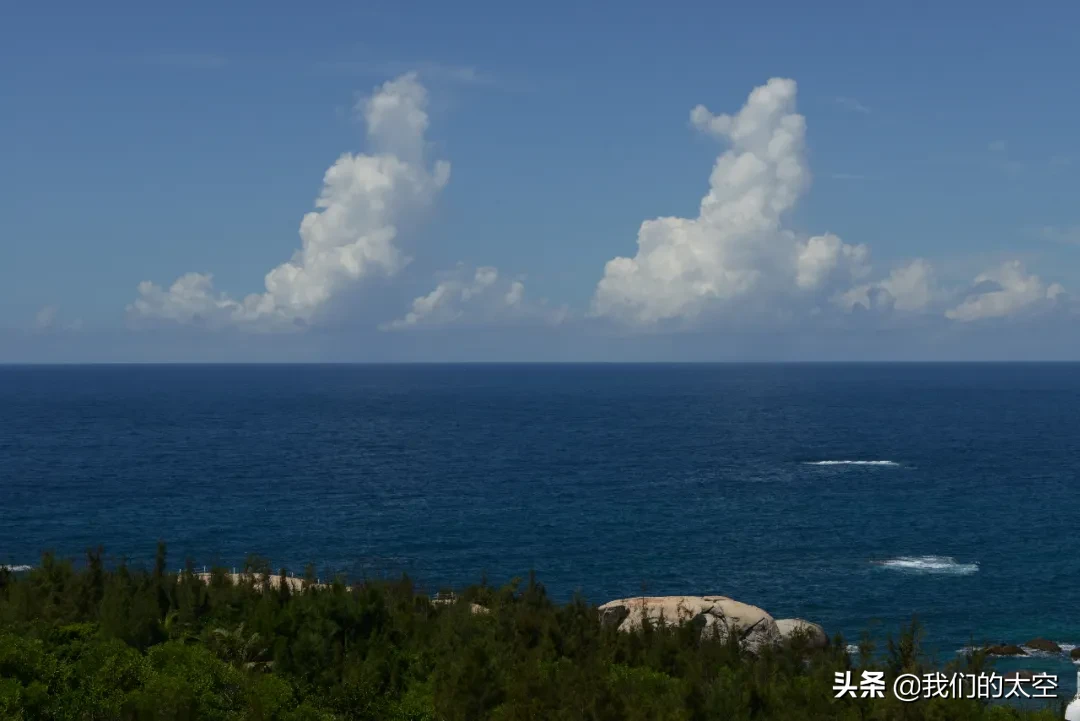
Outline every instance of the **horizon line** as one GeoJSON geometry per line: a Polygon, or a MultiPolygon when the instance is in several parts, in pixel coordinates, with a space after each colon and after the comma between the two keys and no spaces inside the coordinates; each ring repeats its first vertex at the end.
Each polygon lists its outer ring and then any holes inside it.
{"type": "Polygon", "coordinates": [[[664,360],[618,361],[593,360],[585,361],[522,361],[518,360],[414,361],[96,361],[0,362],[0,368],[118,366],[362,366],[376,367],[413,366],[600,366],[621,365],[625,366],[720,365],[736,366],[741,365],[978,365],[1059,365],[1080,364],[1080,359],[1031,359],[1013,360],[991,359],[930,359],[918,360],[904,359],[882,360],[808,360],[664,360]]]}

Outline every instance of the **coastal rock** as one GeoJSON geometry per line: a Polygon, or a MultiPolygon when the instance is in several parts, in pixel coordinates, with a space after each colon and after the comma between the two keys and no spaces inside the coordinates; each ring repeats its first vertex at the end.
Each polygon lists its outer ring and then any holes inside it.
{"type": "Polygon", "coordinates": [[[985,653],[991,656],[1026,656],[1027,654],[1021,647],[1014,644],[1000,644],[989,646],[984,648],[985,653]]]}
{"type": "Polygon", "coordinates": [[[1056,643],[1050,640],[1043,638],[1037,638],[1031,640],[1024,644],[1026,647],[1043,652],[1056,654],[1062,651],[1061,647],[1056,643]]]}
{"type": "Polygon", "coordinates": [[[828,644],[828,636],[820,625],[801,619],[779,619],[775,621],[782,640],[787,641],[797,635],[802,634],[807,640],[808,645],[813,648],[825,648],[828,644]]]}
{"type": "MultiPolygon", "coordinates": [[[[225,577],[231,585],[237,586],[248,583],[252,584],[258,589],[262,588],[263,574],[246,573],[226,573],[225,577]]],[[[287,576],[285,582],[293,592],[303,592],[305,581],[302,577],[287,576]]],[[[268,581],[270,588],[277,590],[281,584],[281,578],[279,574],[268,575],[268,581]]],[[[193,575],[209,586],[214,575],[209,572],[198,572],[193,575]]],[[[310,585],[316,588],[329,588],[331,584],[316,582],[310,585]]]]}
{"type": "MultiPolygon", "coordinates": [[[[486,607],[476,603],[470,603],[470,611],[474,614],[487,614],[491,611],[486,607]]],[[[447,606],[451,604],[450,602],[436,600],[431,603],[437,606],[447,606]]]]}
{"type": "MultiPolygon", "coordinates": [[[[449,594],[441,594],[430,600],[433,606],[445,607],[457,603],[457,596],[451,593],[449,594]]],[[[470,604],[470,611],[474,614],[488,614],[490,609],[474,602],[470,604]]]]}
{"type": "Polygon", "coordinates": [[[1080,661],[1080,647],[1076,647],[1070,651],[1070,659],[1080,661]]]}
{"type": "MultiPolygon", "coordinates": [[[[631,610],[629,605],[622,604],[617,601],[613,601],[598,607],[600,621],[603,626],[613,626],[617,627],[621,630],[626,630],[622,628],[623,622],[629,617],[631,610]]],[[[636,625],[640,626],[640,622],[636,625]]]]}
{"type": "Polygon", "coordinates": [[[774,619],[762,609],[722,596],[666,596],[662,597],[640,597],[613,600],[599,607],[601,621],[607,625],[617,625],[619,631],[628,632],[640,629],[645,619],[651,624],[692,624],[700,627],[703,637],[715,633],[720,639],[727,639],[733,632],[747,650],[755,651],[765,644],[776,643],[781,640],[780,632],[774,619]]]}

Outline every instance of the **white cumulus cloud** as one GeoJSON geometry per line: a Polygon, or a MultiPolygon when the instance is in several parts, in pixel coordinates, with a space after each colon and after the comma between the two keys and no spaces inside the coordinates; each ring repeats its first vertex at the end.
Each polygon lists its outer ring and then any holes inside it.
{"type": "Polygon", "coordinates": [[[819,288],[834,274],[839,271],[848,276],[860,277],[869,273],[869,249],[864,245],[847,245],[832,233],[821,236],[815,236],[797,245],[796,268],[796,284],[800,289],[809,290],[819,288]]]}
{"type": "Polygon", "coordinates": [[[49,330],[55,327],[58,314],[58,307],[55,305],[47,305],[38,310],[34,318],[34,327],[38,330],[49,330]]]}
{"type": "Polygon", "coordinates": [[[405,316],[383,326],[383,330],[433,326],[442,326],[461,323],[487,324],[508,321],[538,321],[550,324],[559,324],[567,317],[566,308],[551,309],[544,301],[530,303],[525,298],[525,285],[521,279],[503,279],[495,267],[483,266],[470,271],[460,264],[454,270],[440,274],[440,280],[430,293],[415,298],[405,316]]]}
{"type": "Polygon", "coordinates": [[[860,305],[865,309],[889,309],[907,312],[917,312],[927,310],[938,296],[933,268],[926,260],[919,258],[906,265],[892,270],[887,278],[880,281],[859,285],[837,296],[834,300],[840,306],[849,311],[860,305]]]}
{"type": "Polygon", "coordinates": [[[969,294],[960,304],[945,313],[946,317],[961,322],[970,322],[984,319],[1009,317],[1024,312],[1031,312],[1046,308],[1066,293],[1059,283],[1046,284],[1036,275],[1028,273],[1021,262],[1015,260],[1003,263],[1000,267],[977,276],[969,294]]]}
{"type": "Polygon", "coordinates": [[[843,108],[850,111],[865,114],[871,114],[871,109],[857,99],[849,97],[844,97],[843,96],[835,98],[836,103],[843,108]]]}
{"type": "Polygon", "coordinates": [[[641,223],[636,256],[609,260],[593,297],[593,313],[641,325],[672,319],[693,319],[711,306],[759,295],[782,297],[826,292],[830,286],[858,279],[868,272],[868,250],[862,245],[848,245],[832,233],[805,239],[783,225],[783,219],[809,187],[810,174],[806,159],[804,117],[795,112],[796,84],[793,80],[776,78],[753,90],[742,109],[736,115],[715,115],[700,104],[689,113],[692,126],[727,142],[728,148],[717,158],[697,218],[663,217],[641,223]]]}
{"type": "Polygon", "coordinates": [[[49,334],[76,331],[82,330],[83,325],[82,318],[76,318],[72,320],[65,320],[58,305],[50,304],[42,307],[34,314],[33,323],[34,332],[49,334]]]}
{"type": "Polygon", "coordinates": [[[440,160],[429,167],[424,160],[428,122],[426,91],[414,74],[407,74],[381,85],[372,96],[358,103],[357,110],[366,123],[372,154],[343,154],[325,173],[322,190],[315,203],[316,209],[306,214],[300,223],[301,246],[290,259],[265,274],[265,290],[238,300],[214,290],[211,274],[187,273],[166,289],[148,281],[138,285],[138,297],[127,310],[135,320],[155,319],[217,327],[236,326],[252,330],[271,330],[301,327],[311,323],[336,293],[368,276],[393,276],[410,261],[396,244],[400,224],[411,213],[426,208],[449,179],[450,164],[440,160]]]}

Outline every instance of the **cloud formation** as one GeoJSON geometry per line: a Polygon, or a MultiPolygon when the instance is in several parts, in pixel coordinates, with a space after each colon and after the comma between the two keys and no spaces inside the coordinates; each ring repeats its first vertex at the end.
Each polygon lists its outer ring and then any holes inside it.
{"type": "Polygon", "coordinates": [[[855,98],[841,96],[834,99],[838,105],[847,110],[863,114],[868,114],[871,112],[870,108],[865,105],[855,98]]]}
{"type": "Polygon", "coordinates": [[[238,300],[214,290],[211,274],[186,273],[165,290],[148,280],[138,285],[138,297],[127,309],[133,321],[161,320],[214,327],[234,326],[250,330],[278,330],[308,326],[337,293],[369,276],[393,276],[411,260],[396,245],[400,224],[408,215],[427,207],[449,180],[450,166],[445,160],[426,165],[427,92],[411,72],[381,85],[372,96],[358,103],[356,110],[366,123],[368,139],[374,154],[344,154],[326,171],[315,209],[305,215],[300,225],[301,248],[287,261],[266,273],[264,291],[238,300]]]}
{"type": "Polygon", "coordinates": [[[1046,284],[1036,275],[1027,273],[1021,262],[1016,260],[1003,263],[1000,267],[976,276],[972,289],[960,304],[946,311],[946,317],[959,322],[969,322],[993,318],[1001,318],[1046,309],[1065,297],[1064,287],[1057,283],[1046,284]]]}
{"type": "MultiPolygon", "coordinates": [[[[805,120],[796,110],[797,85],[792,79],[774,78],[752,91],[737,114],[714,114],[700,104],[689,113],[691,127],[725,144],[714,164],[696,218],[664,217],[643,221],[638,232],[636,255],[609,260],[592,296],[591,315],[637,328],[685,328],[712,317],[760,330],[772,319],[782,324],[860,312],[931,315],[959,323],[1033,313],[1053,307],[1067,298],[1061,285],[1043,282],[1015,260],[979,275],[966,293],[942,288],[930,263],[919,257],[874,279],[867,245],[846,242],[834,233],[806,234],[789,227],[786,219],[810,186],[805,120]]],[[[144,281],[127,313],[138,324],[161,323],[255,331],[299,330],[329,319],[328,307],[346,308],[333,301],[368,278],[397,276],[411,260],[398,243],[402,223],[430,205],[449,179],[448,162],[427,163],[427,91],[412,72],[383,84],[355,108],[366,124],[369,154],[343,154],[326,172],[316,206],[300,223],[301,246],[290,259],[266,273],[263,291],[238,299],[215,289],[210,273],[185,273],[166,288],[144,281]]],[[[443,326],[561,324],[571,318],[567,309],[527,298],[522,277],[505,277],[492,266],[458,267],[438,275],[434,289],[415,298],[404,316],[379,326],[383,331],[443,326]]],[[[1040,231],[1047,237],[1067,233],[1047,228],[1040,231]]]]}
{"type": "Polygon", "coordinates": [[[880,281],[860,285],[838,295],[834,300],[842,308],[849,311],[861,306],[865,310],[892,310],[908,312],[917,312],[927,310],[939,295],[936,287],[933,268],[926,260],[919,258],[902,267],[893,269],[887,278],[880,281]]]}
{"type": "Polygon", "coordinates": [[[35,329],[40,330],[49,330],[54,328],[57,321],[58,309],[57,305],[46,305],[40,309],[35,315],[34,322],[35,329]]]}
{"type": "Polygon", "coordinates": [[[567,319],[567,308],[549,308],[545,301],[534,303],[526,301],[524,281],[520,278],[503,279],[496,268],[485,265],[469,272],[462,263],[453,271],[441,273],[439,282],[430,293],[416,298],[405,316],[383,326],[384,330],[463,324],[488,324],[504,322],[539,322],[556,325],[567,319]]]}
{"type": "MultiPolygon", "coordinates": [[[[675,319],[684,325],[697,320],[707,312],[728,312],[733,319],[766,308],[777,318],[820,316],[824,311],[932,314],[958,322],[1034,313],[1049,308],[1066,297],[1063,287],[1027,273],[1019,261],[1011,261],[978,276],[971,290],[957,303],[958,292],[941,288],[931,264],[921,257],[891,270],[885,278],[871,281],[870,252],[866,245],[848,243],[831,233],[804,238],[784,224],[785,218],[810,186],[810,174],[806,159],[804,118],[795,111],[796,85],[793,80],[774,78],[754,90],[736,115],[715,115],[699,104],[689,115],[692,127],[726,141],[728,146],[716,161],[697,218],[659,218],[641,223],[636,256],[609,260],[593,297],[593,313],[637,326],[650,326],[675,319]]],[[[1043,229],[1044,237],[1072,238],[1068,232],[1043,229]]],[[[990,149],[1004,151],[1004,143],[994,143],[990,149]]],[[[858,111],[855,101],[841,104],[858,111]]]]}
{"type": "Polygon", "coordinates": [[[711,306],[748,298],[752,295],[785,296],[822,293],[832,285],[864,276],[868,271],[868,250],[862,245],[848,245],[831,233],[803,240],[782,221],[811,184],[805,149],[805,119],[795,112],[796,84],[793,80],[776,78],[753,90],[742,109],[736,115],[715,115],[700,104],[690,112],[691,125],[730,144],[716,161],[697,218],[664,217],[643,222],[638,235],[638,253],[633,257],[617,257],[608,262],[594,295],[593,313],[637,324],[651,324],[664,320],[694,318],[711,306]]]}
{"type": "Polygon", "coordinates": [[[839,270],[844,275],[858,278],[869,273],[869,249],[864,245],[847,245],[832,233],[821,236],[816,236],[796,245],[796,286],[801,290],[814,290],[824,285],[830,277],[839,270]]]}

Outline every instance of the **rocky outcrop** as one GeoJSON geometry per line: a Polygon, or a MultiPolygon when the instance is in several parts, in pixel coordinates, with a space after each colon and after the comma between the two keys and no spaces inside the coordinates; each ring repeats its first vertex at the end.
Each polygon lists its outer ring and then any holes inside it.
{"type": "MultiPolygon", "coordinates": [[[[491,611],[486,607],[476,603],[470,603],[470,609],[473,614],[487,614],[491,611]]],[[[433,605],[442,607],[449,606],[457,602],[455,600],[443,599],[432,599],[432,603],[433,605]]]]}
{"type": "MultiPolygon", "coordinates": [[[[451,593],[441,593],[430,599],[433,606],[444,607],[452,605],[458,602],[457,594],[451,593]]],[[[488,614],[491,610],[477,603],[473,602],[470,606],[471,613],[476,614],[488,614]]]]}
{"type": "Polygon", "coordinates": [[[1070,651],[1070,659],[1075,660],[1080,660],[1080,647],[1076,647],[1070,651]]]}
{"type": "Polygon", "coordinates": [[[781,641],[781,634],[774,619],[762,609],[722,596],[665,596],[661,597],[640,597],[614,600],[600,606],[598,610],[602,624],[613,626],[624,632],[639,630],[647,619],[650,624],[690,624],[700,627],[702,637],[714,635],[726,641],[734,633],[744,648],[753,652],[765,645],[781,641]]]}
{"type": "MultiPolygon", "coordinates": [[[[241,573],[229,573],[223,574],[229,583],[236,586],[249,583],[254,585],[256,589],[261,589],[264,575],[247,572],[241,573]]],[[[284,581],[292,592],[302,592],[306,583],[303,577],[287,576],[284,581]]],[[[273,574],[266,577],[270,588],[277,590],[281,584],[281,575],[273,574]]],[[[198,572],[193,575],[209,586],[214,575],[209,572],[198,572]]],[[[315,581],[308,584],[313,588],[329,588],[330,584],[315,581]]]]}
{"type": "Polygon", "coordinates": [[[1000,644],[989,646],[984,648],[985,653],[991,656],[1026,656],[1027,654],[1021,647],[1014,644],[1000,644]]]}
{"type": "Polygon", "coordinates": [[[811,648],[825,648],[828,644],[828,636],[820,625],[801,619],[777,619],[775,622],[781,637],[785,642],[801,636],[811,648]]]}
{"type": "Polygon", "coordinates": [[[1024,644],[1025,647],[1035,650],[1044,652],[1057,654],[1062,652],[1061,647],[1053,641],[1043,638],[1037,638],[1031,640],[1024,644]]]}

